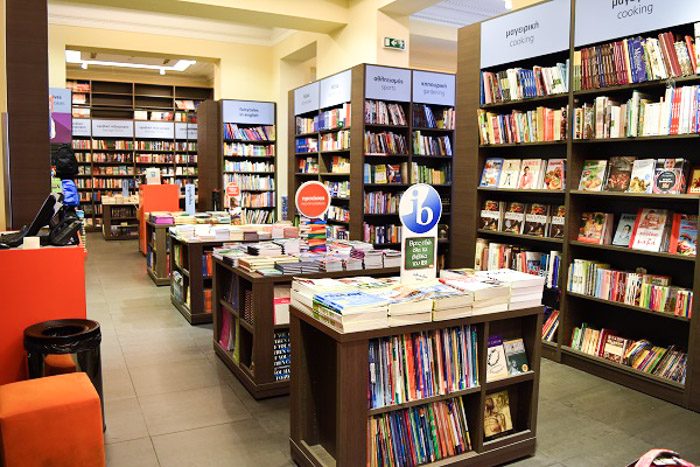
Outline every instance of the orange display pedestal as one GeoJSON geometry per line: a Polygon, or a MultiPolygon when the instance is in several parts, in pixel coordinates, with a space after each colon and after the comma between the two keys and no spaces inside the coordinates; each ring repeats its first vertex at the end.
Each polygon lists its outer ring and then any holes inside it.
{"type": "Polygon", "coordinates": [[[142,184],[139,188],[139,207],[138,211],[139,231],[139,251],[146,256],[147,249],[146,230],[146,220],[147,213],[154,211],[179,211],[179,200],[180,190],[178,186],[174,184],[148,185],[142,184]]]}
{"type": "Polygon", "coordinates": [[[0,338],[0,385],[26,379],[26,356],[23,344],[23,330],[33,324],[49,320],[71,318],[86,319],[85,270],[86,251],[82,245],[67,247],[49,247],[33,250],[12,249],[8,250],[0,250],[0,338]]]}

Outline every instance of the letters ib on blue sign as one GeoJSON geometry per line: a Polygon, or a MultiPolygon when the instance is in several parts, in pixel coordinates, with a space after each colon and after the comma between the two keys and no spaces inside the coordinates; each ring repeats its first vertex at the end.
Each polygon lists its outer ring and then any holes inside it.
{"type": "Polygon", "coordinates": [[[416,234],[425,234],[431,231],[437,225],[440,220],[442,212],[442,205],[439,193],[431,186],[427,184],[415,184],[406,190],[401,198],[399,208],[399,213],[402,224],[409,232],[416,234]]]}

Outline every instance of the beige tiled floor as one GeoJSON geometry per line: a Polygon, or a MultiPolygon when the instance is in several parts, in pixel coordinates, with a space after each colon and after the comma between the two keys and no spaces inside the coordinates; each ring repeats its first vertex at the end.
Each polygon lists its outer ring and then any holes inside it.
{"type": "MultiPolygon", "coordinates": [[[[253,399],[212,352],[211,326],[190,326],[169,303],[168,287],[155,287],[145,274],[145,259],[137,251],[136,242],[106,242],[98,235],[90,235],[88,241],[87,288],[89,318],[98,320],[102,327],[103,372],[105,392],[107,458],[109,467],[195,467],[234,466],[275,467],[291,465],[288,446],[289,420],[288,397],[276,398],[258,402],[253,399]]],[[[516,463],[525,466],[624,466],[651,447],[664,447],[678,450],[689,460],[700,462],[700,415],[688,411],[564,366],[544,361],[540,389],[537,456],[516,463]]]]}

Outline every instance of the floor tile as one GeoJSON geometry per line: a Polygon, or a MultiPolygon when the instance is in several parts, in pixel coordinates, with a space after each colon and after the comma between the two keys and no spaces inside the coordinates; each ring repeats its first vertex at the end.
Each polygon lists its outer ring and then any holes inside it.
{"type": "Polygon", "coordinates": [[[150,438],[146,437],[141,439],[106,445],[106,459],[108,467],[159,467],[160,465],[157,458],[150,438]]]}
{"type": "Polygon", "coordinates": [[[131,368],[130,372],[135,391],[139,397],[213,386],[226,383],[220,380],[214,367],[204,356],[199,358],[185,361],[173,362],[164,365],[159,363],[131,368]]]}
{"type": "Polygon", "coordinates": [[[115,443],[147,437],[148,433],[138,399],[134,398],[130,398],[114,400],[106,400],[105,405],[105,420],[107,427],[105,434],[105,442],[109,444],[115,443]]]}

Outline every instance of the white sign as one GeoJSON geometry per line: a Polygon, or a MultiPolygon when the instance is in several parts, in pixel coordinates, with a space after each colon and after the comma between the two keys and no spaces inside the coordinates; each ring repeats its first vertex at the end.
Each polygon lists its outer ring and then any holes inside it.
{"type": "Polygon", "coordinates": [[[182,140],[192,140],[196,141],[198,136],[198,129],[197,124],[191,123],[187,123],[175,122],[175,139],[182,140]]]}
{"type": "Polygon", "coordinates": [[[185,211],[190,215],[195,215],[195,188],[194,184],[189,184],[185,185],[185,211]]]}
{"type": "MultiPolygon", "coordinates": [[[[526,8],[481,23],[481,68],[485,68],[552,53],[563,51],[569,49],[570,31],[570,0],[551,0],[551,1],[526,8]]],[[[590,0],[582,0],[576,3],[586,3],[590,0]]]]}
{"type": "Polygon", "coordinates": [[[413,102],[418,103],[440,105],[451,106],[455,106],[455,74],[450,74],[419,71],[413,71],[413,102]]]}
{"type": "Polygon", "coordinates": [[[366,65],[365,88],[365,97],[368,99],[376,99],[403,102],[409,102],[411,99],[411,70],[370,65],[366,65]]]}
{"type": "Polygon", "coordinates": [[[87,137],[91,136],[91,123],[90,119],[80,119],[74,118],[72,121],[72,136],[84,137],[83,136],[87,137]]]}
{"type": "Polygon", "coordinates": [[[297,89],[294,92],[294,114],[297,115],[319,110],[320,88],[320,82],[317,81],[297,89]]]}
{"type": "Polygon", "coordinates": [[[575,47],[622,37],[635,35],[642,31],[647,31],[667,28],[681,24],[692,23],[700,20],[700,1],[696,0],[586,0],[576,2],[575,21],[575,47]]]}
{"type": "Polygon", "coordinates": [[[351,70],[348,70],[326,78],[325,78],[320,81],[320,108],[325,108],[351,101],[351,81],[352,77],[351,70]]]}
{"type": "Polygon", "coordinates": [[[122,196],[125,198],[129,197],[129,186],[130,184],[128,179],[122,179],[122,183],[121,181],[122,187],[122,196]]]}
{"type": "Polygon", "coordinates": [[[138,138],[167,139],[174,139],[174,126],[173,122],[149,121],[135,121],[135,137],[138,138]]]}
{"type": "Polygon", "coordinates": [[[223,119],[224,123],[252,124],[255,125],[274,125],[275,119],[275,111],[274,104],[270,102],[242,101],[241,100],[223,100],[223,119]]]}
{"type": "Polygon", "coordinates": [[[134,126],[132,120],[120,120],[98,119],[91,119],[92,127],[92,136],[97,138],[104,137],[133,138],[134,134],[134,126]]]}
{"type": "Polygon", "coordinates": [[[401,283],[413,283],[437,278],[437,254],[438,246],[437,231],[442,212],[442,203],[439,193],[430,185],[421,183],[413,185],[406,190],[401,197],[399,207],[399,214],[403,229],[402,234],[401,283]]]}

